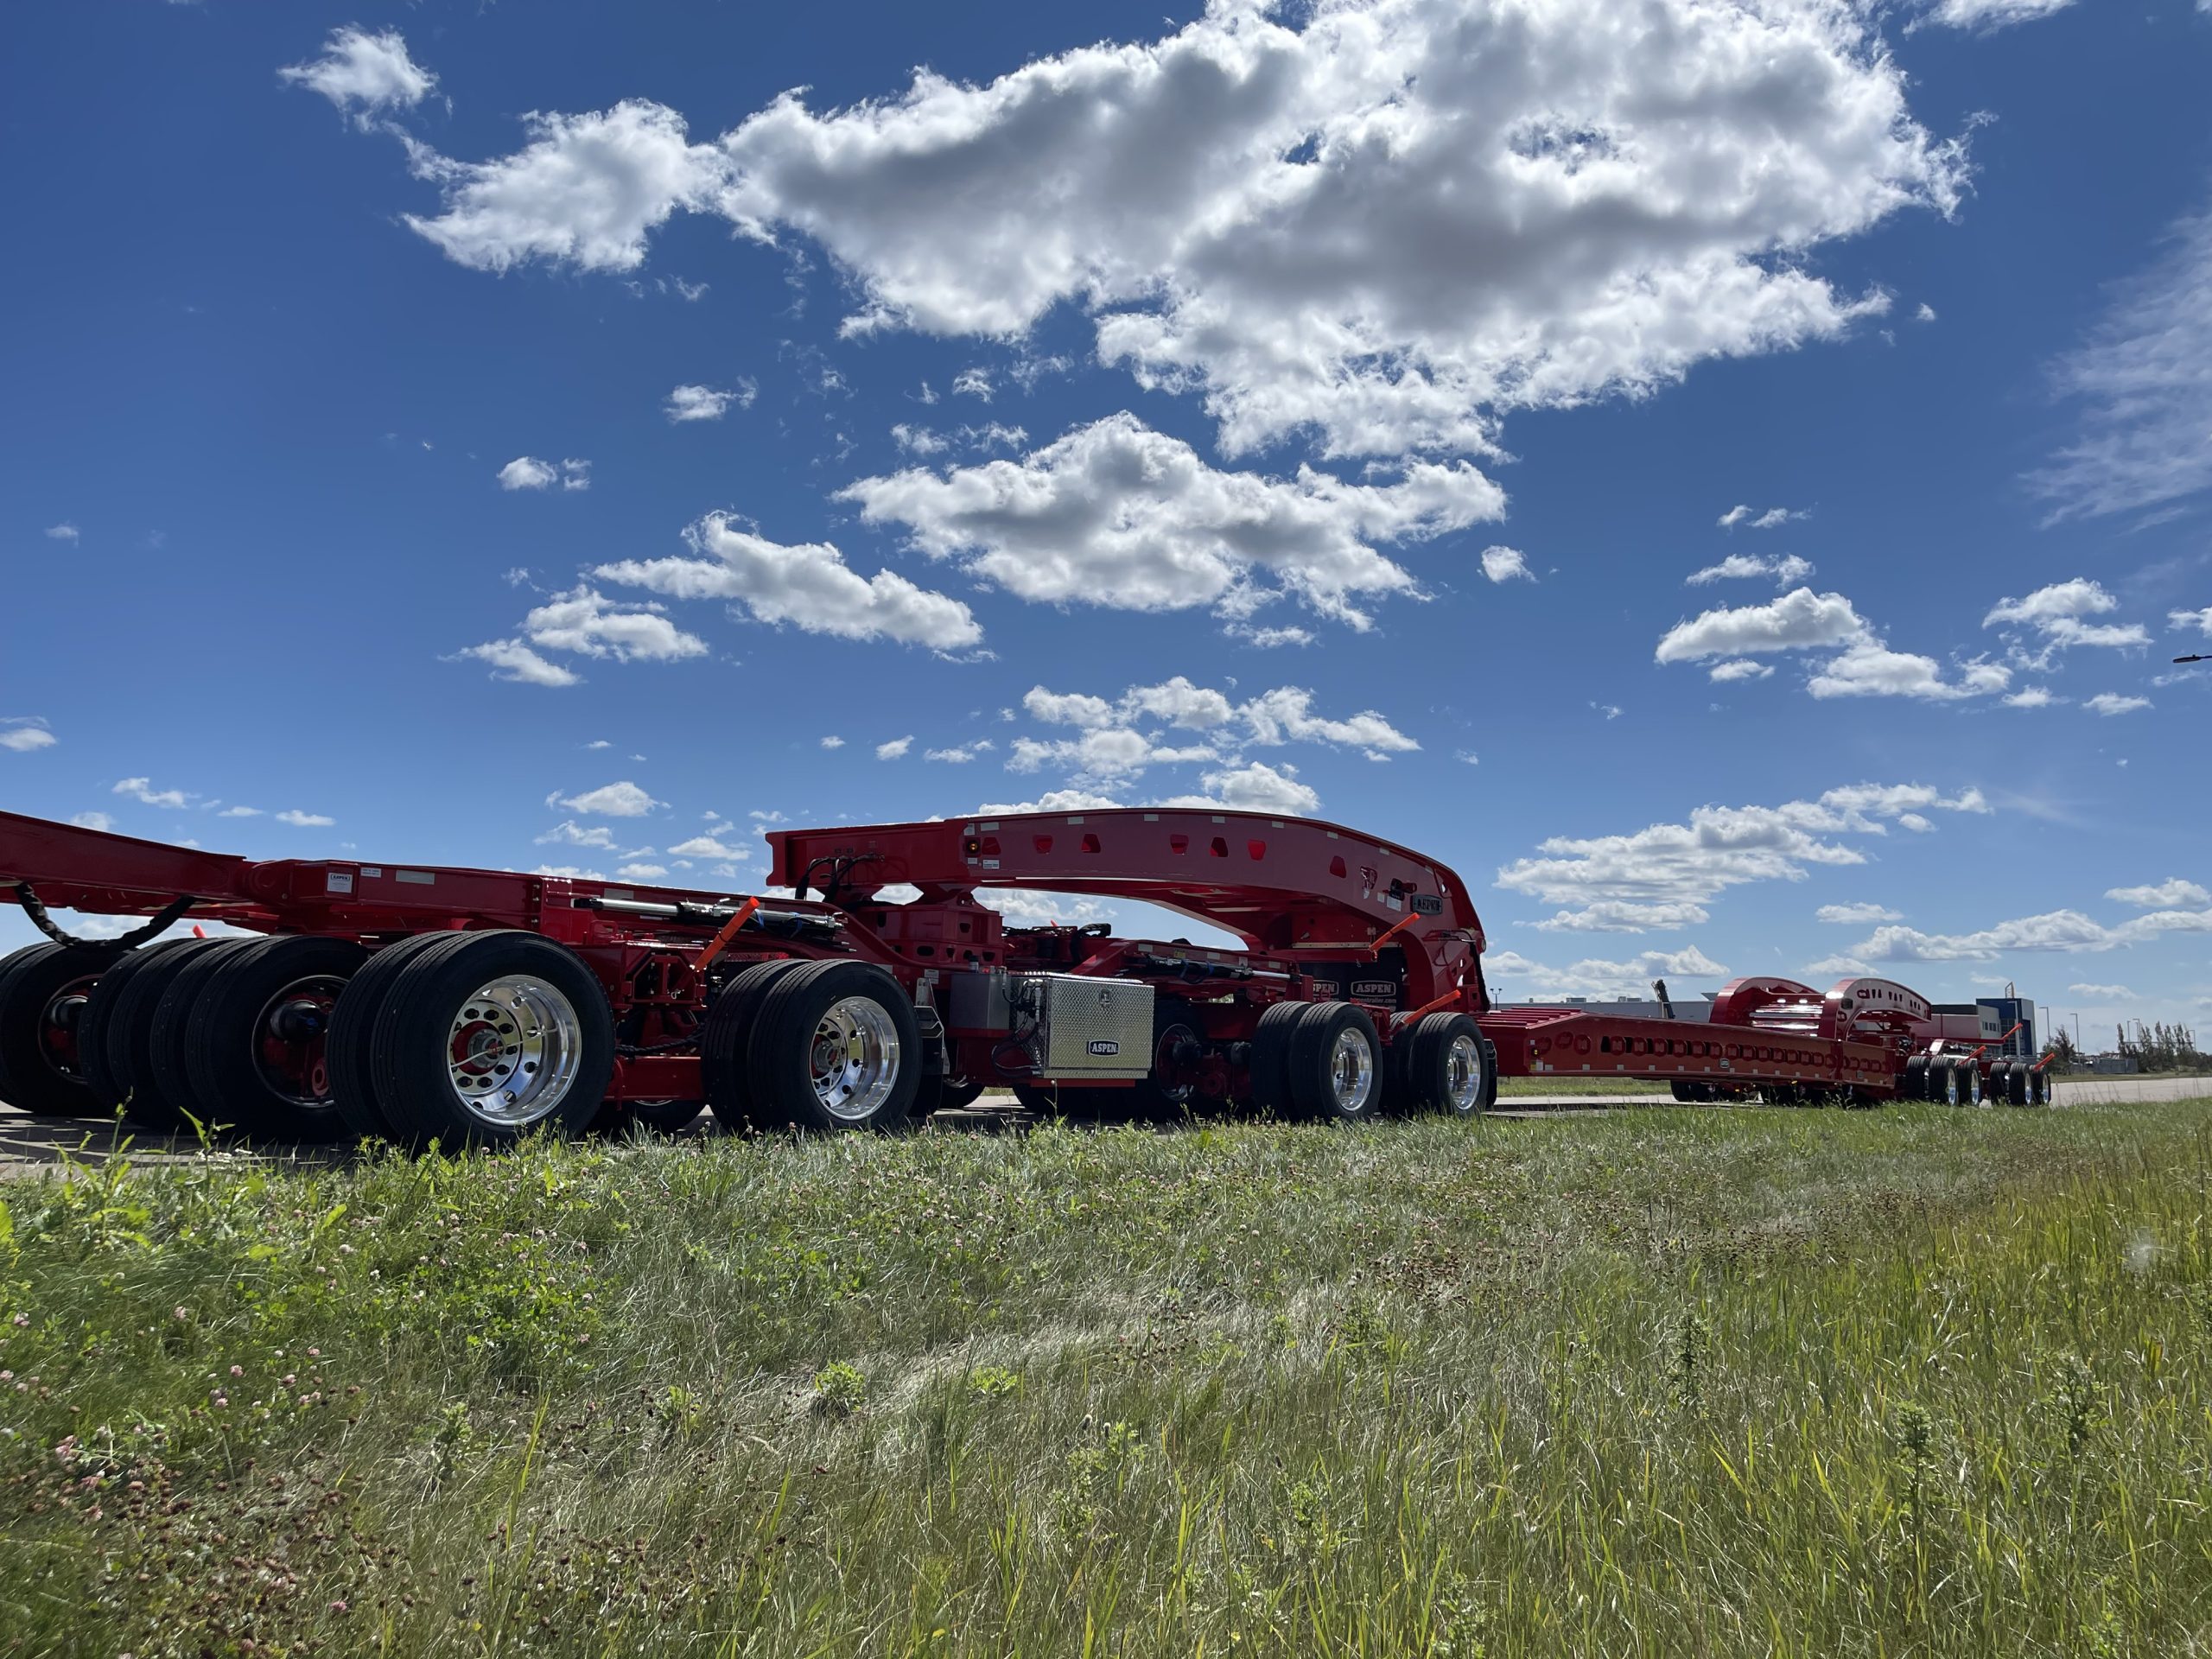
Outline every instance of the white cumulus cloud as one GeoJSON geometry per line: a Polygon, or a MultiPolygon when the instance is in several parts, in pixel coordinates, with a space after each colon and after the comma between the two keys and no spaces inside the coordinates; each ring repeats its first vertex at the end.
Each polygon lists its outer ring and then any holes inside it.
{"type": "Polygon", "coordinates": [[[276,821],[293,827],[308,828],[326,828],[334,824],[334,819],[327,816],[311,813],[297,809],[289,809],[274,814],[276,821]]]}
{"type": "Polygon", "coordinates": [[[1820,699],[1851,696],[1897,696],[1931,701],[1954,701],[1999,693],[2010,684],[2011,670],[1978,659],[1962,665],[1955,680],[1946,678],[1942,666],[1929,656],[1891,651],[1845,595],[1799,588],[1763,604],[1714,608],[1675,626],[1662,637],[1654,654],[1660,663],[1719,661],[1712,677],[1726,680],[1753,677],[1757,670],[1740,665],[1764,653],[1835,650],[1839,653],[1817,664],[1805,683],[1808,693],[1820,699]]]}
{"type": "Polygon", "coordinates": [[[418,105],[435,89],[436,76],[413,62],[402,35],[396,29],[371,33],[355,25],[334,29],[320,57],[278,70],[281,79],[316,91],[365,129],[374,111],[418,105]]]}
{"type": "Polygon", "coordinates": [[[1894,922],[1903,919],[1899,912],[1871,902],[1821,906],[1815,912],[1815,920],[1824,924],[1846,925],[1865,925],[1881,922],[1894,922]]]}
{"type": "Polygon", "coordinates": [[[2112,717],[2152,707],[2152,700],[2142,696],[2109,692],[2103,692],[2086,699],[2082,706],[2101,716],[2112,717]]]}
{"type": "Polygon", "coordinates": [[[672,423],[720,420],[734,401],[741,408],[748,406],[753,398],[747,389],[719,389],[700,385],[685,384],[674,387],[668,395],[664,406],[665,416],[672,423]]]}
{"type": "Polygon", "coordinates": [[[0,717],[0,748],[16,753],[29,753],[55,746],[58,741],[43,719],[29,716],[0,717]]]}
{"type": "Polygon", "coordinates": [[[1504,499],[1495,485],[1465,463],[1412,462],[1389,483],[1350,484],[1306,467],[1289,480],[1215,469],[1188,445],[1122,412],[1076,429],[1019,461],[1001,459],[938,473],[918,468],[859,480],[841,493],[870,523],[902,524],[918,549],[1031,602],[1090,604],[1140,611],[1167,611],[1226,602],[1239,614],[1256,601],[1252,584],[1269,580],[1317,610],[1361,628],[1370,620],[1355,601],[1418,591],[1411,575],[1378,550],[1378,544],[1427,540],[1499,515],[1504,499]]]}
{"type": "Polygon", "coordinates": [[[80,540],[80,531],[74,523],[64,521],[48,527],[43,534],[49,539],[76,543],[80,540]]]}
{"type": "Polygon", "coordinates": [[[1297,767],[1286,764],[1277,766],[1253,761],[1241,766],[1202,774],[1201,781],[1208,794],[1202,797],[1173,797],[1164,804],[1172,806],[1224,805],[1234,810],[1290,816],[1309,816],[1319,810],[1321,798],[1313,789],[1296,779],[1297,767]]]}
{"type": "Polygon", "coordinates": [[[2119,600],[2095,581],[2079,577],[2041,588],[2021,598],[2004,598],[1986,613],[1982,626],[2030,630],[2047,644],[2044,653],[2031,660],[2032,667],[2047,666],[2053,650],[2079,645],[2123,648],[2147,645],[2148,632],[2140,624],[2097,624],[2083,621],[2086,617],[2107,614],[2118,608],[2119,600]]]}
{"type": "Polygon", "coordinates": [[[2076,910],[2063,909],[2003,922],[1964,934],[1934,934],[1903,926],[1884,926],[1850,950],[1849,955],[1870,962],[1939,962],[1993,959],[2006,955],[2031,952],[2097,953],[2152,940],[2170,933],[2212,934],[2212,909],[2155,911],[2109,926],[2076,910]]]}
{"type": "MultiPolygon", "coordinates": [[[[1930,811],[1983,815],[1991,810],[1979,791],[1969,789],[1950,797],[1932,786],[1916,785],[1853,785],[1828,791],[1814,801],[1796,800],[1776,806],[1700,807],[1682,823],[1657,823],[1634,832],[1591,837],[1555,836],[1539,844],[1538,856],[1515,861],[1498,870],[1499,887],[1582,912],[1600,906],[1703,906],[1733,886],[1806,879],[1808,866],[1852,867],[1866,863],[1866,854],[1847,839],[1883,836],[1892,822],[1908,829],[1930,811]]],[[[1615,923],[1637,921],[1633,911],[1597,912],[1615,923]]],[[[1548,926],[1565,930],[1578,925],[1573,914],[1552,917],[1548,926]]]]}
{"type": "Polygon", "coordinates": [[[185,808],[191,798],[186,792],[176,789],[156,790],[146,777],[124,779],[114,785],[111,792],[128,797],[147,805],[174,810],[185,808]]]}
{"type": "Polygon", "coordinates": [[[1838,593],[1819,594],[1801,587],[1771,601],[1746,607],[1715,608],[1675,626],[1662,637],[1656,651],[1656,661],[1664,664],[1840,645],[1866,638],[1871,631],[1847,597],[1838,593]]]}
{"type": "Polygon", "coordinates": [[[2139,908],[2156,910],[2212,906],[2212,893],[2199,883],[2174,876],[2160,883],[2107,890],[2106,899],[2139,908]]]}
{"type": "Polygon", "coordinates": [[[839,549],[828,543],[785,544],[771,541],[721,512],[704,516],[684,531],[695,556],[624,561],[597,567],[595,576],[684,600],[721,599],[742,606],[756,620],[854,640],[885,639],[949,651],[979,644],[982,631],[966,603],[923,588],[890,569],[866,577],[849,568],[839,549]]]}
{"type": "Polygon", "coordinates": [[[512,460],[500,468],[496,477],[503,491],[544,491],[557,485],[565,492],[588,490],[590,461],[569,458],[556,463],[525,455],[512,460]]]}
{"type": "Polygon", "coordinates": [[[1480,556],[1483,573],[1494,584],[1516,579],[1535,580],[1534,575],[1528,567],[1524,555],[1520,550],[1497,544],[1484,550],[1480,556]]]}
{"type": "Polygon", "coordinates": [[[874,748],[875,756],[879,760],[888,761],[904,758],[911,749],[913,741],[912,735],[909,734],[880,743],[874,748]]]}
{"type": "Polygon", "coordinates": [[[1722,514],[1717,521],[1719,527],[1732,530],[1739,526],[1759,530],[1778,528],[1789,523],[1811,518],[1810,509],[1793,509],[1779,506],[1761,510],[1739,503],[1722,514]]]}
{"type": "Polygon", "coordinates": [[[1539,963],[1512,950],[1491,951],[1483,957],[1485,974],[1509,1001],[1577,995],[1600,1000],[1650,998],[1653,979],[1682,980],[1725,979],[1729,970],[1694,945],[1673,951],[1649,951],[1627,960],[1586,959],[1560,968],[1539,963]]]}
{"type": "Polygon", "coordinates": [[[651,231],[677,210],[718,213],[761,243],[811,237],[861,289],[854,331],[905,327],[946,335],[1012,337],[1070,302],[1092,315],[1099,355],[1148,383],[1202,392],[1231,454],[1304,430],[1342,454],[1491,447],[1496,410],[1650,390],[1707,358],[1783,349],[1840,333],[1887,300],[1840,292],[1800,257],[1916,205],[1947,211],[1962,186],[1962,157],[1911,118],[1904,78],[1866,12],[1820,0],[1730,5],[1658,0],[1626,12],[1609,0],[1395,0],[1281,10],[1227,3],[1156,41],[1083,47],[975,86],[922,71],[905,94],[823,112],[786,93],[712,144],[694,144],[676,111],[638,100],[588,114],[533,116],[524,149],[480,166],[417,155],[416,170],[445,191],[440,213],[408,221],[461,262],[494,270],[536,257],[620,270],[639,264],[651,231]]]}
{"type": "Polygon", "coordinates": [[[493,670],[493,677],[517,683],[554,688],[569,687],[581,683],[581,677],[573,671],[546,658],[519,639],[503,639],[462,648],[454,656],[484,662],[493,670]]]}
{"type": "Polygon", "coordinates": [[[652,798],[647,791],[633,783],[624,779],[568,797],[556,792],[547,798],[547,805],[594,817],[629,818],[647,816],[656,808],[667,804],[652,798]]]}
{"type": "MultiPolygon", "coordinates": [[[[497,678],[555,688],[577,684],[581,677],[541,653],[553,652],[620,662],[671,662],[705,656],[706,642],[677,626],[658,605],[635,606],[610,600],[584,583],[574,589],[552,597],[527,613],[522,622],[522,637],[498,639],[464,648],[454,655],[487,663],[497,678]]],[[[589,747],[606,747],[603,741],[589,747]]]]}
{"type": "Polygon", "coordinates": [[[1733,554],[1710,566],[1700,569],[1685,579],[1688,585],[1704,585],[1727,579],[1762,578],[1773,580],[1777,587],[1787,588],[1812,575],[1815,567],[1808,561],[1794,555],[1770,557],[1758,555],[1733,554]]]}

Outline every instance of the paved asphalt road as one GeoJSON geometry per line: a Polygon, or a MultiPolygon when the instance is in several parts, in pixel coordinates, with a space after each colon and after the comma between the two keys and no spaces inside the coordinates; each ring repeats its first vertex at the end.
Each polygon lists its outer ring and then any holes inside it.
{"type": "MultiPolygon", "coordinates": [[[[97,1158],[116,1148],[119,1140],[113,1124],[86,1119],[36,1118],[0,1103],[0,1178],[19,1176],[56,1166],[67,1157],[97,1158]]],[[[2103,1077],[2059,1080],[2057,1104],[2113,1103],[2149,1099],[2212,1098],[2212,1078],[2103,1077]]],[[[1665,1096],[1592,1093],[1587,1095],[1551,1095],[1501,1098],[1497,1116],[1522,1119],[1629,1108],[1671,1105],[1665,1096]]],[[[130,1154],[135,1162],[153,1165],[187,1160],[195,1154],[193,1143],[129,1131],[130,1154]]],[[[345,1147],[319,1147],[270,1154],[278,1159],[315,1163],[342,1162],[349,1154],[345,1147]]],[[[690,1133],[703,1132],[713,1122],[703,1117],[690,1133]]]]}

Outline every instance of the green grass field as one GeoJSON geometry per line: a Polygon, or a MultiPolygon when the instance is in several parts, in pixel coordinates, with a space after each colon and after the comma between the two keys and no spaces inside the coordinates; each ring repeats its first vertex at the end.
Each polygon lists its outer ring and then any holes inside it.
{"type": "Polygon", "coordinates": [[[2212,1103],[2024,1112],[1725,1110],[1299,1128],[532,1147],[516,1155],[287,1171],[213,1160],[146,1174],[114,1163],[0,1186],[0,1654],[630,1655],[2147,1655],[2202,1651],[2212,1630],[2212,1103]]]}

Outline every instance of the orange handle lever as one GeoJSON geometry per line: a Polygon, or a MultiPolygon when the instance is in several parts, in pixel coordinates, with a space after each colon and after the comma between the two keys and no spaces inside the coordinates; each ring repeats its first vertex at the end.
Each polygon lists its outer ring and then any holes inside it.
{"type": "Polygon", "coordinates": [[[1418,912],[1411,912],[1376,939],[1370,947],[1370,957],[1378,955],[1383,945],[1391,938],[1411,925],[1417,919],[1418,912]]]}
{"type": "Polygon", "coordinates": [[[723,952],[759,906],[758,897],[747,897],[736,912],[703,950],[695,966],[702,972],[723,952]]]}

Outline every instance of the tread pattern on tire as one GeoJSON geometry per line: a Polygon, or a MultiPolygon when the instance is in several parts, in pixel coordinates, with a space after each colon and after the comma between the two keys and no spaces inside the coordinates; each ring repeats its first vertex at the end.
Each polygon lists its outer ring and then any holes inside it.
{"type": "Polygon", "coordinates": [[[197,938],[179,942],[176,949],[141,963],[122,986],[103,1020],[104,1068],[114,1093],[114,1103],[128,1122],[164,1133],[173,1133],[186,1126],[182,1110],[181,1080],[156,1071],[151,1048],[153,1016],[169,985],[191,961],[228,941],[197,938]]]}
{"type": "Polygon", "coordinates": [[[736,1132],[752,1125],[753,1100],[749,1068],[749,1040],[768,990],[790,972],[806,965],[802,959],[783,958],[754,963],[736,974],[710,1003],[700,1038],[709,1108],[725,1128],[736,1132]]]}
{"type": "Polygon", "coordinates": [[[97,1104],[111,1111],[120,1106],[129,1089],[111,1059],[111,1044],[130,986],[141,976],[181,948],[202,942],[188,937],[156,942],[130,951],[105,973],[86,1001],[79,1028],[79,1066],[97,1104]]]}
{"type": "Polygon", "coordinates": [[[217,971],[227,963],[266,942],[258,937],[214,940],[207,949],[195,953],[168,980],[151,1013],[145,1050],[147,1071],[133,1080],[139,1094],[149,1096],[148,1111],[156,1112],[173,1131],[185,1129],[188,1113],[208,1129],[233,1121],[227,1117],[202,1116],[205,1109],[192,1090],[185,1058],[185,1040],[194,1007],[213,982],[217,971]]]}
{"type": "Polygon", "coordinates": [[[1249,1071],[1252,1103],[1262,1110],[1287,1117],[1293,1109],[1289,1089],[1289,1038],[1313,1003],[1286,1001],[1271,1005],[1262,1013],[1254,1033],[1249,1071]]]}
{"type": "Polygon", "coordinates": [[[251,1055],[251,1025],[270,998],[294,979],[350,976],[361,969],[366,954],[351,940],[316,935],[289,935],[264,938],[218,964],[188,1017],[182,1046],[186,1084],[205,1122],[226,1111],[235,1115],[237,1126],[250,1135],[302,1144],[319,1144],[345,1138],[350,1125],[332,1103],[307,1108],[270,1090],[251,1055]]]}
{"type": "Polygon", "coordinates": [[[411,936],[375,951],[348,983],[337,1005],[326,1045],[335,1109],[353,1136],[395,1139],[397,1128],[377,1100],[369,1048],[376,1016],[399,972],[413,957],[451,936],[443,932],[411,936]]]}

